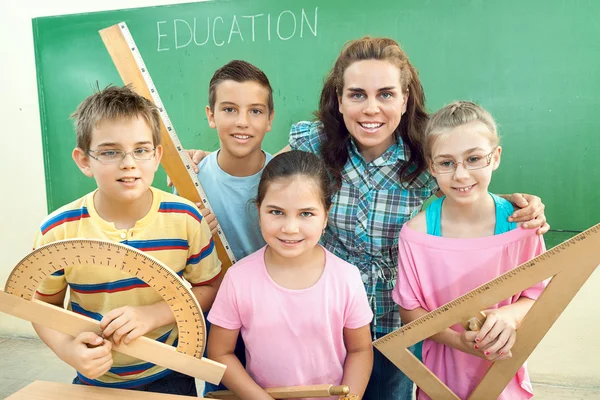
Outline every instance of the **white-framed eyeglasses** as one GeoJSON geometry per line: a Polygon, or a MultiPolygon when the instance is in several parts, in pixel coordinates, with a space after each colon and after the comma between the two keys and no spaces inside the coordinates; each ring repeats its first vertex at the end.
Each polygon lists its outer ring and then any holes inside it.
{"type": "Polygon", "coordinates": [[[457,162],[450,160],[434,161],[432,164],[433,171],[439,174],[447,174],[454,173],[459,164],[462,164],[465,169],[470,170],[475,170],[482,169],[490,165],[493,153],[497,149],[495,148],[488,154],[483,156],[477,155],[472,155],[468,157],[463,161],[457,162]]]}

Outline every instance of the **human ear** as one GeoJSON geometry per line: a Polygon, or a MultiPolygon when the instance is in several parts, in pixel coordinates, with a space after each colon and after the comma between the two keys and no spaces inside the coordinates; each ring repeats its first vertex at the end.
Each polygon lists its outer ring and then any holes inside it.
{"type": "Polygon", "coordinates": [[[331,206],[329,209],[325,210],[326,214],[326,216],[324,222],[323,231],[325,230],[328,224],[328,216],[331,209],[331,206]]]}
{"type": "Polygon", "coordinates": [[[270,113],[267,128],[265,132],[270,132],[272,128],[272,124],[274,117],[275,110],[271,110],[270,113]]]}
{"type": "Polygon", "coordinates": [[[428,170],[431,176],[435,177],[437,180],[437,176],[434,170],[433,166],[433,162],[430,160],[427,161],[428,166],[428,170]]]}
{"type": "Polygon", "coordinates": [[[403,101],[402,110],[402,114],[404,114],[405,113],[407,109],[407,105],[409,97],[409,92],[408,88],[407,88],[403,95],[403,101]]]}
{"type": "Polygon", "coordinates": [[[342,97],[340,93],[336,90],[336,94],[338,102],[338,110],[340,114],[343,114],[342,107],[342,97]]]}
{"type": "Polygon", "coordinates": [[[90,164],[90,160],[88,156],[82,148],[76,147],[72,153],[72,157],[78,167],[84,175],[91,178],[93,175],[90,164]]]}
{"type": "Polygon", "coordinates": [[[494,150],[494,152],[492,156],[492,161],[494,165],[493,166],[493,170],[495,170],[500,166],[502,148],[503,147],[499,146],[494,150]]]}
{"type": "Polygon", "coordinates": [[[209,127],[215,129],[216,129],[216,123],[214,117],[214,113],[211,109],[209,105],[207,105],[205,111],[209,123],[209,127]]]}
{"type": "Polygon", "coordinates": [[[158,145],[155,149],[155,154],[154,158],[155,166],[155,172],[157,171],[161,161],[163,153],[163,149],[162,145],[158,145]]]}

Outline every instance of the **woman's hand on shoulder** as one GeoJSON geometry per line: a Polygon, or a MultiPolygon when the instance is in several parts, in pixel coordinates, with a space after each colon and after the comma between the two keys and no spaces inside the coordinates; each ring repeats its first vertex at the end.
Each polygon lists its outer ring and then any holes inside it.
{"type": "Polygon", "coordinates": [[[550,225],[547,223],[544,211],[545,207],[540,197],[528,194],[515,193],[507,197],[510,202],[518,208],[509,219],[508,221],[522,223],[522,226],[527,229],[537,229],[537,233],[541,235],[545,234],[550,229],[550,225]]]}
{"type": "MultiPolygon", "coordinates": [[[[204,158],[211,153],[203,150],[195,150],[184,150],[184,152],[191,161],[192,167],[195,173],[197,174],[199,170],[198,165],[204,158]]],[[[167,184],[170,188],[173,184],[169,176],[167,176],[167,184]]]]}

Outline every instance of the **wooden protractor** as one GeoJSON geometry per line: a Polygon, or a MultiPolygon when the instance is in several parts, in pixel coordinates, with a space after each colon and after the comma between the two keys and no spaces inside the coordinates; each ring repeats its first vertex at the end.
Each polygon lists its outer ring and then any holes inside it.
{"type": "Polygon", "coordinates": [[[112,268],[139,279],[155,290],[169,306],[174,315],[179,335],[177,348],[143,337],[138,338],[127,345],[114,346],[113,350],[150,362],[217,384],[224,374],[225,366],[202,357],[206,343],[206,328],[202,311],[194,295],[177,274],[153,257],[136,249],[118,243],[89,239],[74,239],[54,242],[38,248],[21,260],[11,273],[5,285],[5,292],[1,292],[0,311],[37,323],[73,336],[86,331],[99,332],[99,321],[32,299],[37,288],[47,276],[66,267],[81,268],[112,268]]]}

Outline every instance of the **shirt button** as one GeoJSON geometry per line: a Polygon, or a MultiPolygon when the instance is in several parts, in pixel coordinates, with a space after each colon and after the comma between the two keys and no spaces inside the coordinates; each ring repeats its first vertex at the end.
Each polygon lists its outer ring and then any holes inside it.
{"type": "Polygon", "coordinates": [[[127,237],[126,233],[122,232],[120,235],[121,238],[124,239],[127,237]]]}
{"type": "Polygon", "coordinates": [[[364,284],[368,283],[369,279],[369,278],[368,274],[362,274],[361,277],[364,284]]]}

